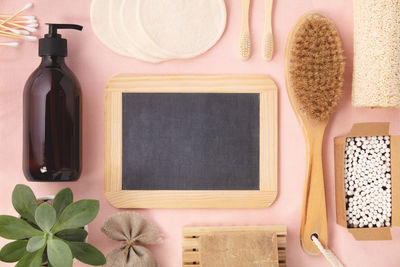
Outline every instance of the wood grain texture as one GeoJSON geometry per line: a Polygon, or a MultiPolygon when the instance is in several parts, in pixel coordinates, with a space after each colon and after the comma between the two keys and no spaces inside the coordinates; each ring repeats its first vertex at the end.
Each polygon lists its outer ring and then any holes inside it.
{"type": "Polygon", "coordinates": [[[190,267],[197,266],[201,267],[199,245],[199,236],[220,232],[227,232],[264,231],[275,232],[277,236],[278,247],[279,267],[286,267],[286,240],[287,230],[286,226],[235,226],[231,227],[184,227],[182,231],[183,238],[182,243],[182,267],[190,267]]]}
{"type": "Polygon", "coordinates": [[[269,206],[275,199],[277,195],[277,149],[278,144],[277,119],[277,88],[275,84],[269,77],[262,75],[143,75],[121,74],[112,78],[107,85],[105,97],[105,196],[114,207],[121,208],[264,208],[269,206]],[[122,190],[122,93],[140,93],[138,92],[155,93],[260,93],[260,190],[183,190],[122,190]]]}

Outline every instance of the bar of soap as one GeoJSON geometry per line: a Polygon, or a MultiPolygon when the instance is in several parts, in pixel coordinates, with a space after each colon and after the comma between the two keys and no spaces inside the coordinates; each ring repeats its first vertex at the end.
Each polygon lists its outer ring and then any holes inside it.
{"type": "Polygon", "coordinates": [[[200,236],[200,244],[199,248],[200,258],[201,267],[279,267],[277,241],[276,234],[272,232],[258,231],[243,231],[241,232],[221,232],[200,236]]]}

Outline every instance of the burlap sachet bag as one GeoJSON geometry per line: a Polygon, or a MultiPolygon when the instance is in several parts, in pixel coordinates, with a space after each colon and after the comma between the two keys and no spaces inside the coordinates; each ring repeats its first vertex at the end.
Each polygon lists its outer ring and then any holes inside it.
{"type": "Polygon", "coordinates": [[[107,256],[107,263],[103,266],[108,267],[158,267],[158,264],[150,251],[141,245],[156,244],[162,240],[160,233],[157,228],[145,219],[140,214],[133,212],[122,212],[109,217],[105,222],[102,228],[102,232],[110,238],[114,240],[123,242],[123,244],[112,251],[107,256]]]}

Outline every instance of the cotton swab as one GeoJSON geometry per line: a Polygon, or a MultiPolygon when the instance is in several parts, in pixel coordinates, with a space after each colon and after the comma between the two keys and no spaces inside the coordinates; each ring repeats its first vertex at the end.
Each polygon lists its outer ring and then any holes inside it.
{"type": "MultiPolygon", "coordinates": [[[[30,20],[34,20],[36,19],[35,16],[31,15],[27,15],[29,16],[17,16],[13,18],[23,19],[30,20]]],[[[3,18],[8,18],[12,16],[13,15],[9,15],[1,14],[0,17],[3,18]]]]}
{"type": "Polygon", "coordinates": [[[14,14],[6,19],[6,20],[1,23],[0,24],[4,24],[13,19],[23,12],[32,7],[34,5],[31,3],[29,3],[25,5],[22,9],[18,11],[14,14]]]}
{"type": "MultiPolygon", "coordinates": [[[[16,20],[11,22],[11,21],[4,23],[7,24],[18,24],[16,25],[25,24],[36,24],[39,22],[35,19],[33,20],[16,20]]],[[[0,18],[0,23],[4,21],[4,19],[0,18]]]]}
{"type": "MultiPolygon", "coordinates": [[[[11,33],[19,35],[29,35],[29,31],[25,30],[18,30],[6,27],[5,29],[9,31],[11,33]]],[[[4,25],[0,25],[0,29],[1,27],[2,26],[4,25]]]]}
{"type": "Polygon", "coordinates": [[[16,29],[11,28],[0,24],[0,28],[1,28],[8,31],[13,33],[16,34],[21,34],[21,31],[16,29]]]}
{"type": "Polygon", "coordinates": [[[22,35],[28,35],[31,33],[29,31],[25,30],[19,30],[22,35]]]}
{"type": "MultiPolygon", "coordinates": [[[[38,24],[31,24],[26,26],[22,25],[20,25],[10,22],[9,22],[6,24],[13,26],[18,29],[24,29],[30,32],[35,32],[38,30],[34,28],[38,26],[38,24]]],[[[0,25],[1,26],[5,27],[4,25],[0,25]]],[[[2,22],[0,19],[0,23],[2,22]]],[[[11,27],[10,29],[12,29],[11,27]]],[[[18,34],[17,32],[16,34],[18,34]]]]}
{"type": "Polygon", "coordinates": [[[19,43],[17,42],[8,42],[4,43],[0,43],[0,46],[4,46],[17,47],[19,46],[19,43]]]}
{"type": "Polygon", "coordinates": [[[36,36],[32,36],[20,35],[15,34],[4,31],[0,31],[0,36],[14,38],[22,39],[30,41],[36,41],[38,38],[36,36]]]}
{"type": "MultiPolygon", "coordinates": [[[[35,20],[24,20],[20,21],[13,21],[14,24],[35,24],[39,21],[35,20]]],[[[7,24],[10,23],[9,21],[7,24]]]]}
{"type": "MultiPolygon", "coordinates": [[[[27,3],[23,8],[12,15],[0,15],[0,36],[10,38],[22,39],[30,41],[37,41],[38,38],[35,36],[30,36],[29,33],[37,31],[38,24],[35,16],[21,16],[20,14],[33,6],[33,3],[27,3]]],[[[2,46],[9,46],[14,47],[18,46],[18,42],[5,42],[0,44],[2,46]]]]}

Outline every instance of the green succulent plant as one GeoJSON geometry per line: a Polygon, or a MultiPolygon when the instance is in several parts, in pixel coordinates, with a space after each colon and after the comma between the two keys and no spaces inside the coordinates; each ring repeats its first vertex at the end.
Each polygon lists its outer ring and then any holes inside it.
{"type": "Polygon", "coordinates": [[[18,262],[15,267],[38,267],[42,266],[65,267],[71,267],[73,263],[74,258],[84,263],[95,266],[104,265],[106,262],[104,255],[95,247],[85,242],[88,233],[83,227],[94,220],[98,213],[99,209],[99,201],[95,200],[86,199],[73,202],[73,193],[68,187],[58,192],[51,204],[47,202],[39,203],[33,192],[28,186],[22,185],[17,185],[14,189],[12,195],[12,203],[16,211],[20,214],[21,218],[5,215],[0,215],[0,236],[6,239],[15,240],[2,248],[0,252],[0,260],[4,262],[18,262]]]}

